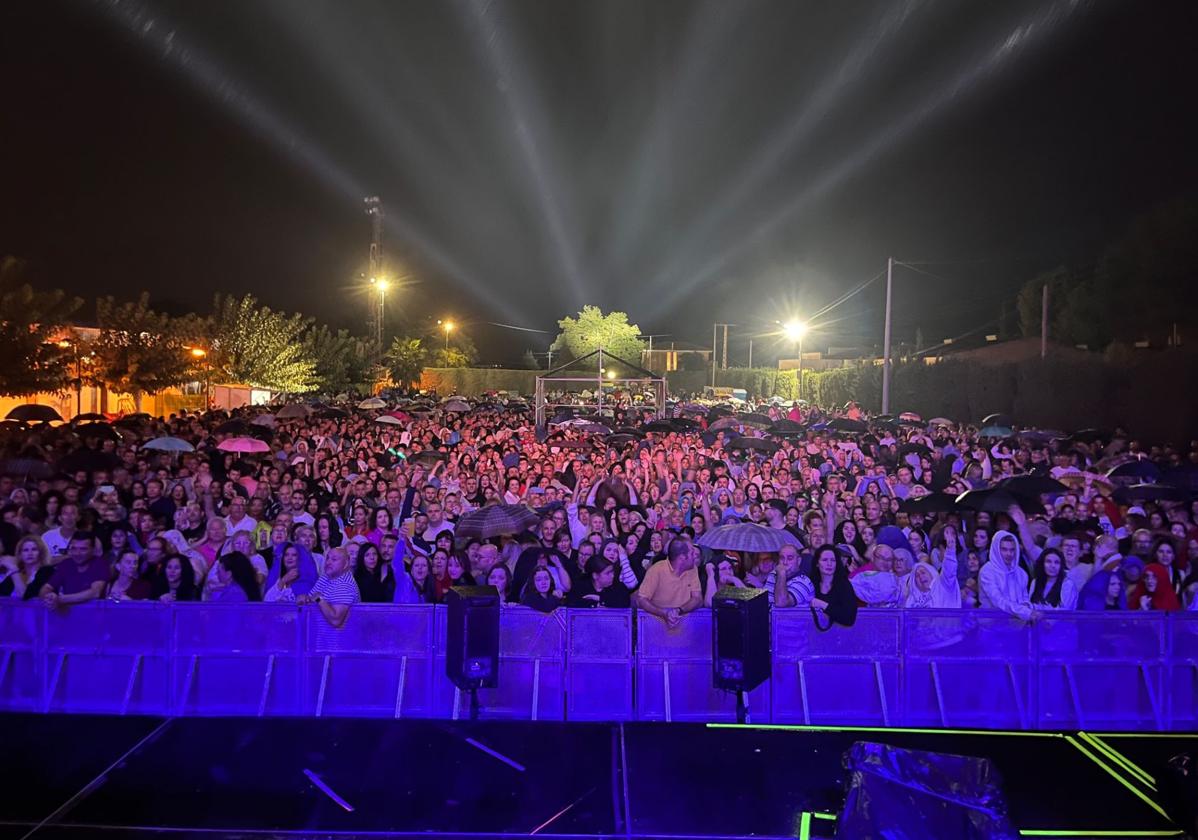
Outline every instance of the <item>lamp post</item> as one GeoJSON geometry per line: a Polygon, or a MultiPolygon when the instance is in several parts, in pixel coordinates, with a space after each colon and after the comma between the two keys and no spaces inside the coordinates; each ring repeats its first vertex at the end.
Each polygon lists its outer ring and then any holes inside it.
{"type": "Polygon", "coordinates": [[[78,340],[64,339],[57,342],[58,347],[65,349],[69,347],[73,350],[76,373],[76,392],[77,396],[76,415],[81,414],[82,386],[81,363],[81,358],[79,352],[78,340]]]}
{"type": "Polygon", "coordinates": [[[454,329],[454,323],[450,320],[438,321],[443,328],[445,335],[445,347],[446,357],[448,358],[450,332],[454,329]]]}
{"type": "Polygon", "coordinates": [[[386,278],[378,277],[371,277],[370,282],[377,294],[376,307],[374,322],[377,343],[381,347],[383,343],[384,331],[385,296],[389,288],[389,282],[386,278]]]}
{"type": "Polygon", "coordinates": [[[205,410],[209,409],[209,387],[211,363],[206,350],[198,347],[192,347],[188,348],[192,356],[197,360],[202,358],[206,359],[204,385],[204,394],[205,410]]]}

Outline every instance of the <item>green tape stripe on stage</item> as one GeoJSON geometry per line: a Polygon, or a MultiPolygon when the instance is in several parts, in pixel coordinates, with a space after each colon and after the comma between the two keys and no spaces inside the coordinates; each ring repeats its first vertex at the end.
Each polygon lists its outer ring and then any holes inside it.
{"type": "Polygon", "coordinates": [[[1079,737],[1099,750],[1105,755],[1120,765],[1129,773],[1155,792],[1157,790],[1155,778],[1141,767],[1098,737],[1085,732],[1078,732],[1079,737]]]}
{"type": "Polygon", "coordinates": [[[1124,786],[1165,819],[1171,822],[1167,813],[1155,802],[1146,795],[1134,784],[1109,765],[1097,754],[1084,745],[1077,739],[1072,736],[1065,736],[1066,741],[1072,745],[1124,786]]]}
{"type": "Polygon", "coordinates": [[[952,735],[990,736],[1036,738],[1065,738],[1065,734],[1053,732],[989,730],[916,728],[853,726],[809,725],[744,724],[728,723],[707,723],[705,727],[715,729],[735,729],[767,731],[818,732],[861,732],[901,734],[952,735]]]}

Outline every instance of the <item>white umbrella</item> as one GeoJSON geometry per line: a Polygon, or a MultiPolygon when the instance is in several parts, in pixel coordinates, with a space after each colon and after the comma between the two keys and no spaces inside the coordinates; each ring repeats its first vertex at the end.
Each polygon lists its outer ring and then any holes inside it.
{"type": "Polygon", "coordinates": [[[142,448],[170,452],[190,452],[194,451],[194,447],[188,442],[182,439],[170,436],[156,438],[151,440],[142,445],[142,448]]]}
{"type": "Polygon", "coordinates": [[[452,412],[467,412],[470,410],[470,406],[466,403],[459,400],[455,400],[449,402],[444,405],[444,410],[452,412]]]}
{"type": "Polygon", "coordinates": [[[391,425],[403,425],[403,421],[398,418],[391,415],[383,415],[375,419],[376,423],[391,425]]]}
{"type": "Polygon", "coordinates": [[[276,423],[276,418],[274,414],[266,413],[257,416],[251,421],[252,425],[271,427],[274,427],[276,423]]]}
{"type": "Polygon", "coordinates": [[[386,404],[383,400],[376,397],[372,397],[363,400],[357,404],[357,408],[364,410],[372,410],[385,408],[386,404]]]}

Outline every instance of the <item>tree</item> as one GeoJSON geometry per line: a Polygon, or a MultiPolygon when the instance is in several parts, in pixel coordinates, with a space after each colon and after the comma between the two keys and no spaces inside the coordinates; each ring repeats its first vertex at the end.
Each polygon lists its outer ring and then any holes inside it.
{"type": "Polygon", "coordinates": [[[384,362],[394,383],[402,387],[406,387],[419,381],[427,360],[428,354],[421,339],[409,337],[395,337],[384,358],[384,362]]]}
{"type": "Polygon", "coordinates": [[[311,327],[305,334],[303,342],[305,353],[314,362],[316,386],[319,390],[330,393],[338,393],[373,382],[372,370],[377,367],[379,354],[376,341],[354,337],[345,329],[334,332],[324,324],[311,327]]]}
{"type": "Polygon", "coordinates": [[[198,319],[190,316],[175,319],[149,308],[149,293],[142,293],[136,301],[119,304],[110,296],[97,300],[97,321],[101,332],[91,346],[94,359],[92,370],[95,379],[106,384],[111,390],[132,394],[138,406],[142,393],[156,393],[186,381],[193,375],[196,361],[188,346],[201,337],[202,326],[198,319]]]}
{"type": "Polygon", "coordinates": [[[585,306],[578,314],[577,318],[567,317],[558,321],[561,332],[553,343],[553,350],[568,350],[575,359],[602,347],[604,351],[632,363],[639,364],[643,345],[639,338],[640,328],[628,322],[628,315],[623,312],[613,312],[605,315],[597,306],[585,306]]]}
{"type": "Polygon", "coordinates": [[[462,368],[469,367],[472,361],[469,355],[460,348],[451,346],[447,349],[443,347],[437,348],[431,352],[428,362],[428,367],[439,368],[462,368]]]}
{"type": "Polygon", "coordinates": [[[79,299],[66,296],[62,291],[35,292],[29,284],[19,282],[25,265],[14,257],[4,257],[0,262],[0,395],[20,396],[65,388],[73,372],[70,368],[71,354],[55,342],[61,330],[82,303],[79,299]]]}
{"type": "Polygon", "coordinates": [[[240,298],[216,295],[212,325],[212,347],[213,365],[231,381],[282,392],[301,393],[313,390],[318,386],[315,361],[304,346],[303,337],[311,322],[299,314],[287,315],[260,305],[252,295],[240,298]]]}

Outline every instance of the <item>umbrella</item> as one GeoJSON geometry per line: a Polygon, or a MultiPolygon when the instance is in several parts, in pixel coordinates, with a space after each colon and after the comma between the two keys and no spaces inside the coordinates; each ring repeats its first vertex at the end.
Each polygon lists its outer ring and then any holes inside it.
{"type": "Polygon", "coordinates": [[[1160,476],[1160,469],[1150,461],[1142,459],[1138,459],[1123,463],[1113,468],[1106,473],[1107,478],[1133,478],[1154,480],[1160,476]]]}
{"type": "Polygon", "coordinates": [[[788,531],[757,524],[739,523],[719,526],[704,533],[697,542],[699,546],[719,550],[729,550],[762,553],[776,552],[786,545],[802,546],[799,540],[788,531]]]}
{"type": "Polygon", "coordinates": [[[1076,431],[1065,440],[1076,443],[1080,442],[1087,443],[1106,439],[1109,437],[1108,433],[1092,428],[1089,428],[1076,431]]]}
{"type": "Polygon", "coordinates": [[[705,406],[695,403],[684,403],[678,406],[677,405],[677,410],[685,413],[700,414],[706,414],[708,410],[705,406]]]}
{"type": "Polygon", "coordinates": [[[182,439],[171,436],[166,436],[157,438],[151,440],[142,445],[142,449],[147,449],[170,452],[190,452],[194,451],[194,447],[188,442],[182,439]]]}
{"type": "Polygon", "coordinates": [[[867,424],[859,420],[855,420],[850,418],[841,418],[839,417],[832,420],[827,424],[827,428],[834,431],[852,433],[862,433],[868,430],[867,424]]]}
{"type": "Polygon", "coordinates": [[[898,420],[903,421],[912,422],[922,426],[923,423],[922,416],[914,412],[902,412],[899,416],[898,420]]]}
{"type": "Polygon", "coordinates": [[[656,420],[646,424],[642,427],[642,431],[648,433],[672,433],[678,431],[671,423],[665,420],[656,420]]]}
{"type": "Polygon", "coordinates": [[[444,410],[447,411],[457,413],[462,413],[470,411],[470,406],[466,402],[459,400],[451,400],[443,406],[444,410]]]}
{"type": "Polygon", "coordinates": [[[7,419],[29,422],[40,422],[44,423],[63,420],[58,411],[51,407],[38,404],[23,404],[15,407],[6,414],[7,419]]]}
{"type": "Polygon", "coordinates": [[[1003,413],[994,413],[983,418],[982,425],[987,426],[992,425],[1009,427],[1014,425],[1014,420],[1010,415],[1003,413]]]}
{"type": "Polygon", "coordinates": [[[270,413],[264,413],[256,417],[251,421],[251,425],[270,428],[275,426],[277,419],[275,415],[270,413]]]}
{"type": "Polygon", "coordinates": [[[1034,475],[1021,475],[1008,478],[999,482],[999,486],[1016,495],[1022,495],[1034,499],[1043,494],[1058,494],[1068,492],[1069,488],[1061,482],[1048,476],[1034,475]]]}
{"type": "Polygon", "coordinates": [[[959,495],[956,499],[957,507],[969,510],[996,513],[1007,512],[1011,506],[1019,506],[1025,513],[1034,514],[1044,512],[1044,506],[1024,496],[1015,494],[1004,488],[998,486],[990,488],[969,490],[959,495]]]}
{"type": "Polygon", "coordinates": [[[221,442],[217,448],[222,451],[228,452],[251,453],[264,453],[270,451],[270,447],[264,442],[256,438],[242,436],[229,438],[221,442]]]}
{"type": "Polygon", "coordinates": [[[726,429],[735,429],[740,427],[741,422],[738,418],[730,416],[723,416],[711,423],[708,427],[708,431],[718,431],[726,429]]]}
{"type": "Polygon", "coordinates": [[[631,444],[639,442],[641,436],[626,434],[614,434],[607,437],[605,440],[606,445],[611,448],[621,449],[631,444]]]}
{"type": "Polygon", "coordinates": [[[61,458],[58,463],[59,470],[71,473],[79,471],[93,472],[101,470],[110,470],[118,463],[118,459],[113,455],[89,448],[82,448],[74,451],[61,458]]]}
{"type": "Polygon", "coordinates": [[[930,493],[917,497],[909,497],[900,503],[900,510],[909,513],[934,514],[944,512],[951,512],[959,509],[953,496],[942,493],[930,493]]]}
{"type": "Polygon", "coordinates": [[[733,450],[754,450],[771,454],[778,451],[781,447],[776,441],[761,438],[741,437],[728,444],[728,449],[733,450]]]}
{"type": "Polygon", "coordinates": [[[935,417],[928,421],[928,425],[930,426],[951,427],[955,425],[954,422],[947,418],[943,417],[935,417]]]}
{"type": "Polygon", "coordinates": [[[805,433],[806,429],[803,425],[795,421],[784,418],[775,421],[767,431],[772,434],[798,434],[805,433]]]}
{"type": "Polygon", "coordinates": [[[1003,438],[1011,436],[1014,431],[1009,427],[993,425],[983,426],[979,433],[980,437],[997,438],[1003,438]]]}
{"type": "Polygon", "coordinates": [[[1072,472],[1062,474],[1059,480],[1069,488],[1075,490],[1083,488],[1089,479],[1091,485],[1101,492],[1109,493],[1114,489],[1114,485],[1105,477],[1091,473],[1072,472]]]}
{"type": "Polygon", "coordinates": [[[633,427],[618,427],[613,430],[613,434],[618,435],[630,436],[639,439],[645,438],[647,436],[640,430],[633,427]]]}
{"type": "Polygon", "coordinates": [[[1149,483],[1141,483],[1118,488],[1114,492],[1113,499],[1120,504],[1128,505],[1146,501],[1172,501],[1181,502],[1189,499],[1190,493],[1180,488],[1168,485],[1149,483]]]}
{"type": "Polygon", "coordinates": [[[732,410],[726,406],[722,405],[712,406],[708,411],[708,420],[711,421],[721,417],[730,416],[734,414],[732,410]]]}
{"type": "Polygon", "coordinates": [[[386,404],[383,400],[376,397],[372,397],[363,400],[357,404],[357,408],[364,410],[373,410],[386,408],[386,404]]]}
{"type": "Polygon", "coordinates": [[[386,414],[376,418],[374,422],[381,424],[392,425],[398,426],[401,425],[405,422],[390,414],[386,414]]]}
{"type": "Polygon", "coordinates": [[[408,457],[408,463],[420,466],[426,466],[431,467],[439,462],[448,460],[448,456],[444,453],[434,450],[423,450],[408,457]]]}
{"type": "Polygon", "coordinates": [[[909,454],[914,453],[922,457],[929,456],[932,452],[926,445],[916,442],[909,442],[899,447],[897,454],[901,457],[909,454]]]}
{"type": "Polygon", "coordinates": [[[610,433],[611,429],[607,426],[599,423],[587,422],[574,427],[576,431],[605,435],[610,433]]]}
{"type": "Polygon", "coordinates": [[[70,422],[73,424],[79,424],[97,422],[107,422],[107,418],[104,414],[96,413],[83,413],[74,416],[70,422]]]}
{"type": "Polygon", "coordinates": [[[24,457],[8,458],[0,463],[0,472],[6,475],[17,477],[23,477],[39,479],[48,477],[54,472],[49,464],[40,458],[24,457]]]}
{"type": "Polygon", "coordinates": [[[469,539],[488,539],[498,536],[519,534],[534,526],[540,521],[540,517],[526,505],[488,505],[465,514],[458,520],[454,529],[455,538],[460,540],[469,539]]]}
{"type": "Polygon", "coordinates": [[[76,428],[76,433],[79,437],[86,438],[90,437],[107,439],[120,442],[121,438],[115,428],[107,423],[97,422],[86,423],[76,428]]]}
{"type": "Polygon", "coordinates": [[[236,419],[227,421],[215,427],[214,432],[217,434],[240,435],[248,434],[250,430],[250,424],[240,419],[236,419]]]}
{"type": "Polygon", "coordinates": [[[327,407],[316,412],[316,417],[320,419],[340,419],[348,417],[348,413],[344,409],[333,407],[327,407]]]}
{"type": "Polygon", "coordinates": [[[276,413],[276,417],[282,420],[306,418],[312,413],[311,409],[307,406],[301,403],[293,403],[282,406],[276,413]]]}
{"type": "Polygon", "coordinates": [[[751,413],[742,415],[738,418],[740,423],[743,425],[761,429],[765,429],[770,427],[774,421],[766,415],[758,413],[751,413]]]}

